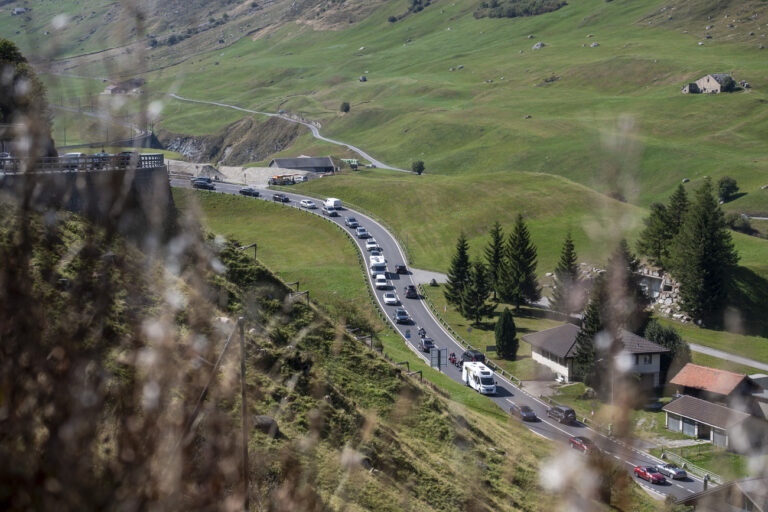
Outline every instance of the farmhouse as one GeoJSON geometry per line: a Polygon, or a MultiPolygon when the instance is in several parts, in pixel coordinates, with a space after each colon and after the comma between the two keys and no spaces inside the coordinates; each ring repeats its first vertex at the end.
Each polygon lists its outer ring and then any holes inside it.
{"type": "Polygon", "coordinates": [[[663,407],[666,417],[666,428],[674,432],[679,432],[692,437],[708,440],[715,446],[745,452],[754,447],[764,445],[768,434],[768,424],[746,413],[688,395],[684,395],[663,407]]]}
{"type": "MultiPolygon", "coordinates": [[[[551,370],[559,380],[570,382],[573,377],[573,360],[577,352],[576,341],[580,328],[572,324],[565,324],[560,326],[523,336],[522,340],[530,344],[532,349],[532,359],[551,370]]],[[[622,329],[620,333],[624,356],[630,356],[630,365],[626,373],[638,375],[640,388],[651,389],[660,385],[659,375],[661,355],[669,350],[630,332],[622,329]]]]}
{"type": "Polygon", "coordinates": [[[695,82],[686,84],[681,91],[684,94],[706,93],[715,94],[722,92],[729,92],[734,89],[735,83],[731,75],[724,73],[715,73],[706,75],[695,82]]]}
{"type": "Polygon", "coordinates": [[[332,160],[329,156],[323,157],[309,157],[303,156],[296,158],[278,158],[274,159],[270,162],[269,167],[295,170],[319,172],[335,172],[335,167],[332,160]]]}
{"type": "Polygon", "coordinates": [[[25,14],[27,11],[27,9],[23,7],[17,7],[13,9],[12,14],[13,15],[18,15],[25,14]]]}

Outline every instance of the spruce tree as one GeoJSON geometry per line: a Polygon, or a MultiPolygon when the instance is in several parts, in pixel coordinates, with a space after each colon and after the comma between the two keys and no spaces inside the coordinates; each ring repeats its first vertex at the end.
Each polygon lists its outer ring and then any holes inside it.
{"type": "Polygon", "coordinates": [[[454,305],[460,309],[462,301],[462,292],[469,278],[470,268],[470,264],[468,252],[469,246],[464,233],[461,233],[456,244],[456,252],[453,257],[451,263],[447,276],[447,282],[445,288],[444,295],[448,303],[454,305]]]}
{"type": "Polygon", "coordinates": [[[726,296],[729,279],[737,264],[739,258],[726,225],[723,213],[714,194],[711,181],[707,179],[701,187],[697,190],[693,201],[685,215],[680,231],[674,241],[672,253],[673,275],[680,283],[681,302],[684,309],[696,320],[718,325],[726,296]]]}
{"type": "Polygon", "coordinates": [[[509,360],[516,360],[517,354],[519,347],[519,341],[516,335],[516,327],[513,315],[509,308],[505,308],[502,312],[496,324],[494,332],[495,333],[496,349],[498,354],[503,358],[509,360]]]}
{"type": "Polygon", "coordinates": [[[648,218],[644,219],[645,228],[641,231],[637,244],[637,248],[640,254],[647,256],[650,262],[663,267],[667,261],[669,256],[669,247],[671,239],[674,235],[670,233],[668,215],[666,206],[660,203],[653,203],[651,206],[651,212],[648,218]]]}
{"type": "Polygon", "coordinates": [[[583,381],[586,385],[594,387],[598,380],[599,375],[597,350],[595,338],[604,328],[601,317],[602,300],[599,293],[594,293],[598,290],[593,289],[593,295],[585,310],[582,326],[576,338],[575,345],[575,355],[573,361],[573,371],[575,379],[583,381]]]}
{"type": "Polygon", "coordinates": [[[518,215],[516,223],[509,237],[505,253],[505,261],[502,268],[500,289],[502,293],[502,299],[515,305],[517,311],[524,302],[533,302],[540,299],[541,295],[536,275],[537,257],[536,246],[531,242],[530,234],[524,221],[522,215],[518,215]]]}
{"type": "Polygon", "coordinates": [[[485,255],[488,268],[489,278],[491,282],[493,290],[493,297],[496,301],[499,280],[502,269],[504,254],[504,237],[502,228],[498,220],[489,232],[490,236],[490,240],[488,245],[485,250],[485,255]]]}
{"type": "Polygon", "coordinates": [[[463,316],[475,324],[479,324],[484,317],[491,317],[496,306],[487,303],[491,292],[491,284],[489,280],[487,271],[483,263],[477,261],[473,263],[468,279],[461,293],[461,303],[460,310],[463,316]]]}
{"type": "Polygon", "coordinates": [[[682,184],[679,184],[677,188],[671,197],[667,210],[668,235],[672,238],[677,235],[683,222],[683,219],[689,207],[689,202],[686,191],[682,184]]]}
{"type": "Polygon", "coordinates": [[[552,309],[563,313],[570,314],[581,310],[582,305],[581,303],[577,257],[573,240],[570,231],[569,231],[564,242],[559,263],[554,272],[554,283],[552,303],[552,309]]]}
{"type": "Polygon", "coordinates": [[[649,303],[648,297],[640,284],[640,276],[636,273],[639,268],[639,261],[630,250],[626,240],[621,240],[618,246],[609,259],[608,266],[604,278],[604,292],[608,298],[603,303],[602,318],[604,323],[616,335],[621,328],[637,333],[642,332],[647,322],[648,316],[646,309],[649,303]]]}

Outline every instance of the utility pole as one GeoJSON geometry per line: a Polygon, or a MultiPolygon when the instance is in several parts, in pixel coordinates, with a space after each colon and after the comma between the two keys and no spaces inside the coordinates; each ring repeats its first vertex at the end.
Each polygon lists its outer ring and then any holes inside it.
{"type": "Polygon", "coordinates": [[[247,407],[246,394],[246,358],[244,332],[244,317],[238,317],[241,354],[241,401],[242,423],[243,464],[244,502],[244,510],[248,512],[249,508],[249,474],[248,451],[247,407]]]}
{"type": "Polygon", "coordinates": [[[248,512],[250,504],[250,486],[248,482],[248,404],[245,397],[245,318],[241,317],[237,319],[240,330],[240,403],[243,419],[243,505],[246,512],[248,512]]]}

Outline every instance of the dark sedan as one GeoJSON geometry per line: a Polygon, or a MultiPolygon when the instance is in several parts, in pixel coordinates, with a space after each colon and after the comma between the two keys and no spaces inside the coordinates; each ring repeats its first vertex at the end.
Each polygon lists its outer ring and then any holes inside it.
{"type": "Polygon", "coordinates": [[[253,188],[249,187],[244,187],[246,188],[241,188],[238,193],[241,195],[246,196],[255,197],[259,197],[260,194],[259,191],[253,188]]]}
{"type": "Polygon", "coordinates": [[[538,419],[535,413],[529,406],[525,405],[519,405],[512,403],[510,407],[510,412],[513,416],[517,417],[523,421],[537,421],[538,419]]]}
{"type": "Polygon", "coordinates": [[[273,201],[282,202],[290,202],[290,201],[289,197],[285,194],[279,193],[275,193],[272,197],[273,201]]]}

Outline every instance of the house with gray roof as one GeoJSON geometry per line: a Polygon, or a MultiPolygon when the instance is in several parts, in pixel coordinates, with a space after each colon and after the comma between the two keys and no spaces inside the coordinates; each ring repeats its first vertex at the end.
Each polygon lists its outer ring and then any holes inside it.
{"type": "Polygon", "coordinates": [[[304,156],[295,158],[275,158],[269,163],[269,167],[275,168],[317,172],[335,172],[335,167],[333,161],[329,156],[323,157],[307,157],[304,156]]]}
{"type": "Polygon", "coordinates": [[[691,437],[708,440],[715,446],[742,452],[747,452],[757,446],[765,446],[768,439],[768,423],[747,413],[717,404],[688,395],[684,395],[661,408],[666,413],[666,428],[674,432],[680,432],[691,437]]]}
{"type": "MultiPolygon", "coordinates": [[[[573,360],[577,352],[576,339],[580,331],[578,326],[568,323],[550,329],[522,336],[522,340],[531,345],[532,359],[536,362],[546,367],[555,375],[558,380],[570,383],[573,379],[573,360]]],[[[661,383],[659,378],[661,357],[668,349],[659,345],[626,330],[622,329],[619,334],[623,349],[617,357],[628,357],[627,373],[638,375],[640,388],[647,389],[658,387],[661,383]]]]}
{"type": "Polygon", "coordinates": [[[679,505],[692,506],[694,511],[701,512],[742,511],[757,512],[768,512],[768,476],[761,476],[757,477],[749,477],[724,483],[718,486],[713,486],[706,490],[679,499],[676,503],[679,505]]]}
{"type": "Polygon", "coordinates": [[[730,74],[724,73],[713,73],[708,74],[692,83],[686,84],[682,89],[683,94],[705,93],[714,94],[722,92],[730,92],[735,88],[736,84],[730,74]]]}

